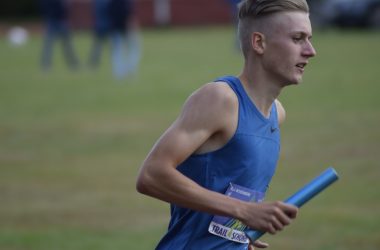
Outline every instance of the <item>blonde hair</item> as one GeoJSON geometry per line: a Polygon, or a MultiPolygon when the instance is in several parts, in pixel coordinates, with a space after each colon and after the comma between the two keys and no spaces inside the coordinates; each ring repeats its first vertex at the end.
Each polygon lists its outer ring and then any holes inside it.
{"type": "Polygon", "coordinates": [[[245,57],[250,45],[250,37],[251,33],[255,31],[254,29],[262,29],[264,25],[265,21],[265,17],[269,16],[274,13],[290,11],[298,11],[302,12],[309,13],[309,8],[306,0],[242,0],[238,7],[239,11],[238,12],[239,19],[238,32],[241,48],[245,57]]]}

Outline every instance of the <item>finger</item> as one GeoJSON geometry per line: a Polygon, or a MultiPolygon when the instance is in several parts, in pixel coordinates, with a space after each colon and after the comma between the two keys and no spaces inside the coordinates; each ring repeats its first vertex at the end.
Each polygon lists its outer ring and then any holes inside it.
{"type": "Polygon", "coordinates": [[[292,219],[290,218],[289,217],[283,210],[279,209],[278,210],[275,214],[275,219],[274,217],[273,222],[276,228],[280,230],[281,229],[285,226],[290,224],[292,219]],[[280,223],[281,225],[277,224],[280,223]]]}
{"type": "Polygon", "coordinates": [[[268,223],[267,227],[267,229],[268,227],[267,232],[271,234],[276,234],[276,230],[272,224],[273,223],[268,223]]]}
{"type": "Polygon", "coordinates": [[[298,212],[298,208],[295,206],[281,202],[278,202],[279,206],[289,218],[293,219],[296,218],[298,212]]]}
{"type": "MultiPolygon", "coordinates": [[[[283,229],[284,225],[281,221],[274,216],[273,216],[271,220],[271,222],[276,231],[281,231],[283,229]]],[[[285,225],[287,225],[286,223],[285,225]]]]}
{"type": "Polygon", "coordinates": [[[253,245],[254,246],[258,248],[265,248],[269,247],[269,244],[268,243],[257,240],[257,241],[254,242],[253,245]]]}

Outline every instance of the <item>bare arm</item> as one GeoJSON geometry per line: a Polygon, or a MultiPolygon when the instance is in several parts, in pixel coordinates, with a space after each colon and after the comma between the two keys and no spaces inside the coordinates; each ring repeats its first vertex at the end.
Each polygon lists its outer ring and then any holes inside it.
{"type": "Polygon", "coordinates": [[[230,122],[237,119],[238,105],[236,97],[230,88],[223,84],[209,84],[202,88],[190,97],[186,103],[180,116],[156,143],[144,162],[141,168],[137,183],[137,191],[183,207],[214,214],[228,216],[239,219],[251,228],[274,233],[290,223],[290,219],[296,216],[297,209],[280,202],[258,204],[241,201],[204,188],[182,174],[175,168],[192,154],[209,142],[214,135],[219,134],[232,135],[235,129],[230,122]]]}
{"type": "Polygon", "coordinates": [[[176,170],[176,167],[205,143],[214,134],[222,130],[227,120],[231,118],[233,110],[228,111],[233,105],[234,100],[227,97],[229,93],[226,86],[216,86],[216,84],[208,85],[204,87],[192,95],[186,103],[180,116],[156,143],[144,162],[138,179],[137,188],[141,192],[168,202],[177,204],[181,206],[214,214],[229,215],[236,214],[236,202],[239,202],[219,193],[213,192],[202,187],[176,170]],[[222,109],[225,115],[220,116],[222,109]]]}

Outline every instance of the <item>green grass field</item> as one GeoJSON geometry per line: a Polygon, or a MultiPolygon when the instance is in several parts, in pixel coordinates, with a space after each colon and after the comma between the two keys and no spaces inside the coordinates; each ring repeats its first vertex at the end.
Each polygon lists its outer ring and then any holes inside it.
{"type": "MultiPolygon", "coordinates": [[[[155,141],[177,115],[188,95],[204,83],[224,74],[238,74],[242,63],[234,48],[231,28],[210,27],[200,29],[147,30],[143,32],[143,56],[139,74],[124,81],[113,80],[106,51],[102,67],[96,72],[83,68],[74,74],[65,68],[60,51],[56,51],[54,69],[45,75],[38,67],[41,38],[34,35],[25,48],[11,48],[3,37],[0,41],[0,250],[92,250],[117,249],[152,250],[165,231],[169,217],[168,204],[138,194],[135,190],[135,180],[141,163],[155,141]]],[[[380,83],[379,78],[380,34],[357,31],[337,32],[315,32],[313,40],[318,53],[308,66],[303,83],[284,90],[280,98],[287,111],[287,121],[282,128],[282,153],[278,169],[266,200],[283,199],[329,166],[334,166],[341,176],[341,180],[303,208],[294,224],[276,236],[267,235],[262,239],[272,244],[270,249],[341,250],[380,250],[380,129],[380,83]]],[[[75,43],[83,62],[88,54],[90,41],[86,33],[75,36],[75,43]]]]}

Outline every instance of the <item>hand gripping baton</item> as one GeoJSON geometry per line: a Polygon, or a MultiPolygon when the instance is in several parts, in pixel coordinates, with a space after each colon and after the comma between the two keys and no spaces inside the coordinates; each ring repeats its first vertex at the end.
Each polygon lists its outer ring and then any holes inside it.
{"type": "MultiPolygon", "coordinates": [[[[329,186],[338,179],[337,172],[331,167],[328,168],[318,176],[311,181],[306,185],[284,201],[285,203],[300,207],[306,203],[311,199],[322,191],[329,186]]],[[[265,232],[250,230],[246,232],[247,237],[253,242],[260,238],[265,232]]]]}

